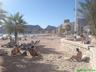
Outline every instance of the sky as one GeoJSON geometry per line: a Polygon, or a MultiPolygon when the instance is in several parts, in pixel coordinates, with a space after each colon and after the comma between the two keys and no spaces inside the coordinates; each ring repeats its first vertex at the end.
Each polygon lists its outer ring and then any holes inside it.
{"type": "Polygon", "coordinates": [[[20,12],[20,14],[24,15],[24,18],[27,23],[33,25],[39,25],[44,28],[48,25],[56,26],[60,26],[59,25],[64,23],[64,19],[70,19],[70,21],[74,21],[75,17],[74,19],[75,15],[74,9],[75,5],[75,0],[0,0],[2,3],[2,8],[8,12],[10,14],[15,14],[16,12],[20,12]]]}

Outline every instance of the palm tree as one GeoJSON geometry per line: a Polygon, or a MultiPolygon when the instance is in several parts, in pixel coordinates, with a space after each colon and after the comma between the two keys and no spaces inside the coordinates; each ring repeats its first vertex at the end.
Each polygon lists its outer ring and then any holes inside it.
{"type": "Polygon", "coordinates": [[[64,33],[64,30],[62,24],[58,27],[58,34],[62,35],[60,34],[64,33]]]}
{"type": "Polygon", "coordinates": [[[65,24],[64,27],[64,28],[66,31],[70,31],[71,30],[71,26],[69,24],[65,24]]]}
{"type": "Polygon", "coordinates": [[[2,20],[6,18],[6,14],[7,12],[1,8],[2,4],[0,1],[0,25],[2,25],[4,21],[2,20]]]}
{"type": "Polygon", "coordinates": [[[14,30],[12,21],[11,20],[7,18],[8,19],[4,19],[4,25],[3,26],[6,32],[6,34],[7,32],[10,38],[10,43],[12,39],[11,34],[12,34],[14,30]]]}
{"type": "Polygon", "coordinates": [[[4,20],[7,16],[6,15],[7,12],[1,8],[2,3],[0,1],[0,26],[1,28],[4,22],[4,20]]]}
{"type": "Polygon", "coordinates": [[[65,31],[65,29],[64,28],[60,28],[60,33],[64,33],[65,31]]]}
{"type": "Polygon", "coordinates": [[[21,13],[18,12],[14,15],[12,15],[8,17],[7,21],[5,21],[6,25],[4,26],[8,28],[5,29],[10,33],[12,33],[13,31],[15,38],[15,43],[17,43],[18,35],[18,33],[21,33],[25,31],[25,26],[26,22],[23,20],[23,16],[19,14],[21,13]]]}
{"type": "Polygon", "coordinates": [[[4,14],[8,13],[2,9],[0,9],[0,19],[3,19],[7,16],[4,14]]]}
{"type": "Polygon", "coordinates": [[[68,33],[71,29],[71,27],[69,23],[65,23],[64,26],[65,33],[66,35],[66,39],[68,37],[68,33]]]}
{"type": "Polygon", "coordinates": [[[86,0],[83,2],[79,2],[80,6],[79,10],[78,8],[79,13],[83,15],[83,16],[87,21],[90,26],[91,31],[94,36],[96,36],[96,0],[86,0]]]}
{"type": "Polygon", "coordinates": [[[64,26],[63,27],[66,33],[68,34],[68,31],[72,30],[71,29],[70,20],[69,19],[65,19],[64,22],[64,26]]]}

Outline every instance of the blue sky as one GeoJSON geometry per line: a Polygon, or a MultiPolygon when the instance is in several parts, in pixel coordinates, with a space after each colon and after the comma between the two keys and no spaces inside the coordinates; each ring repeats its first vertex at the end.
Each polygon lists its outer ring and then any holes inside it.
{"type": "Polygon", "coordinates": [[[64,19],[71,19],[69,20],[74,21],[74,11],[75,3],[74,1],[76,0],[1,0],[3,4],[2,3],[2,8],[9,12],[11,14],[13,14],[19,11],[20,13],[24,15],[24,19],[26,20],[28,24],[37,25],[37,24],[44,28],[48,25],[57,26],[63,23],[64,21],[64,19]]]}

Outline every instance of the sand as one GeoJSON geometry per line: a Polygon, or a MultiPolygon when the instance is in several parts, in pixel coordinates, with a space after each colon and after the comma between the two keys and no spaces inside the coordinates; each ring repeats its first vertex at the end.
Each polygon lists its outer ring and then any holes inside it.
{"type": "MultiPolygon", "coordinates": [[[[86,68],[89,69],[90,67],[90,63],[80,62],[73,62],[66,60],[69,58],[74,54],[76,54],[75,49],[77,47],[69,43],[65,43],[68,41],[64,40],[63,43],[61,39],[63,39],[59,37],[55,37],[45,36],[47,37],[43,36],[45,37],[40,36],[42,37],[33,38],[33,39],[34,41],[35,40],[40,40],[39,48],[36,49],[42,54],[43,58],[44,59],[40,59],[37,57],[38,58],[34,58],[29,55],[25,57],[21,56],[18,56],[14,57],[10,56],[10,52],[12,48],[2,48],[8,51],[9,53],[9,55],[5,56],[0,56],[0,72],[77,72],[77,70],[86,68]]],[[[27,39],[29,40],[25,41],[19,41],[23,43],[26,42],[26,43],[31,42],[32,38],[29,37],[27,39]]],[[[1,39],[0,41],[0,45],[4,44],[8,42],[8,40],[2,41],[1,39]]],[[[82,48],[81,50],[82,50],[83,52],[87,50],[82,48]]]]}

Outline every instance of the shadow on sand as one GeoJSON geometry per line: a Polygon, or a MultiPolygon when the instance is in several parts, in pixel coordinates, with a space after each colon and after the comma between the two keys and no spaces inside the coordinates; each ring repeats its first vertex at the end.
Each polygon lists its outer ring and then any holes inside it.
{"type": "Polygon", "coordinates": [[[46,48],[45,45],[39,45],[37,48],[38,52],[39,50],[41,54],[63,54],[54,50],[56,49],[54,48],[46,48]]]}
{"type": "Polygon", "coordinates": [[[66,70],[62,71],[56,70],[56,66],[49,64],[41,63],[37,61],[34,61],[31,57],[31,59],[24,58],[23,56],[14,57],[8,56],[3,56],[4,62],[3,67],[5,67],[5,69],[1,72],[70,72],[66,70]]]}
{"type": "MultiPolygon", "coordinates": [[[[57,70],[57,66],[55,65],[50,64],[46,63],[42,63],[44,62],[42,61],[38,58],[32,58],[34,57],[30,58],[27,58],[23,56],[18,56],[14,57],[6,55],[7,56],[2,56],[3,60],[3,62],[4,62],[2,66],[4,67],[3,71],[1,72],[70,72],[67,70],[62,70],[64,71],[57,70]]],[[[41,45],[37,48],[38,52],[39,50],[41,54],[62,54],[57,52],[56,52],[54,48],[45,48],[45,46],[43,45],[41,45]]]]}

